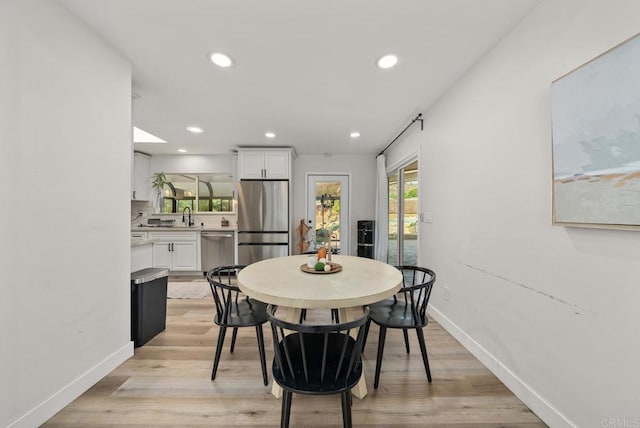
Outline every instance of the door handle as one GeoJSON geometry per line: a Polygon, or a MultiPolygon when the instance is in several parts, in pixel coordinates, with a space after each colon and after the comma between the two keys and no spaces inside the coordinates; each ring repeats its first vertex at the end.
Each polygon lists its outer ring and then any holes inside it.
{"type": "Polygon", "coordinates": [[[136,197],[136,192],[134,189],[133,194],[133,198],[135,201],[136,197]]]}
{"type": "Polygon", "coordinates": [[[172,251],[171,250],[171,243],[168,243],[168,252],[172,251]]]}

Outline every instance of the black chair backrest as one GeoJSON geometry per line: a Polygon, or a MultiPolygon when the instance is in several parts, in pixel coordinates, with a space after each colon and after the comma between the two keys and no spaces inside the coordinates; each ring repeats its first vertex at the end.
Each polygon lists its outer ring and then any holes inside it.
{"type": "Polygon", "coordinates": [[[362,369],[361,355],[365,329],[361,327],[366,323],[370,308],[365,308],[362,316],[352,321],[335,324],[318,325],[314,324],[304,324],[288,322],[276,317],[277,305],[268,305],[267,312],[272,330],[274,345],[274,378],[286,389],[302,392],[314,393],[333,393],[348,390],[358,382],[362,369]]]}
{"type": "Polygon", "coordinates": [[[236,278],[241,269],[246,265],[229,265],[217,267],[207,272],[206,276],[209,283],[215,304],[216,310],[216,315],[215,322],[220,325],[227,325],[231,314],[230,312],[232,307],[237,307],[238,299],[246,299],[246,296],[239,297],[241,293],[239,288],[232,283],[232,279],[236,278]]]}
{"type": "Polygon", "coordinates": [[[403,298],[407,307],[411,307],[414,319],[418,326],[423,326],[427,324],[427,317],[426,312],[428,303],[436,277],[435,272],[430,269],[422,267],[405,265],[395,267],[402,272],[403,280],[403,285],[398,294],[392,296],[395,302],[399,297],[403,298]]]}

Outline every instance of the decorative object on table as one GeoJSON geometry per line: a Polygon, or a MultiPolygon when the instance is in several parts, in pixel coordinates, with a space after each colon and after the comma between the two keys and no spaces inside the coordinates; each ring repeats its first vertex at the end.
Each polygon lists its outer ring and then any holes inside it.
{"type": "Polygon", "coordinates": [[[229,225],[229,220],[224,218],[225,217],[222,217],[221,222],[221,226],[224,227],[228,227],[229,225]]]}
{"type": "Polygon", "coordinates": [[[318,250],[317,255],[318,261],[320,261],[320,259],[326,258],[326,251],[325,247],[321,246],[318,250]]]}
{"type": "Polygon", "coordinates": [[[640,36],[636,36],[552,82],[551,90],[553,145],[553,223],[559,225],[585,227],[628,229],[640,229],[640,204],[638,200],[640,189],[640,131],[638,124],[640,105],[640,36]]]}
{"type": "Polygon", "coordinates": [[[168,183],[166,176],[163,172],[155,172],[152,176],[151,184],[152,188],[156,190],[156,201],[155,208],[158,213],[162,212],[162,198],[164,185],[168,183]]]}
{"type": "Polygon", "coordinates": [[[328,263],[317,262],[323,265],[322,269],[319,270],[314,267],[310,267],[306,264],[301,264],[300,268],[303,272],[315,274],[329,274],[336,273],[342,271],[343,267],[339,264],[334,262],[328,263]],[[325,270],[328,265],[331,270],[325,270]]]}

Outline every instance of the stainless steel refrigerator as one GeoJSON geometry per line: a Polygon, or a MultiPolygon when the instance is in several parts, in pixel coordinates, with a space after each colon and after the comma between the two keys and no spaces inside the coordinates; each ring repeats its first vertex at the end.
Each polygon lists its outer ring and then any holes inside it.
{"type": "Polygon", "coordinates": [[[289,255],[289,185],[288,180],[241,180],[238,185],[238,260],[240,264],[247,265],[261,260],[289,255]]]}

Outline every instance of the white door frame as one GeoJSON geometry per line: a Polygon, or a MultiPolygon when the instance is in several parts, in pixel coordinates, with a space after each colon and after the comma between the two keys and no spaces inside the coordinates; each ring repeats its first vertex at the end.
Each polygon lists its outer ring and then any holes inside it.
{"type": "Polygon", "coordinates": [[[341,232],[340,255],[351,255],[350,238],[351,232],[350,223],[351,219],[350,208],[351,173],[338,173],[306,172],[305,177],[306,187],[305,191],[306,195],[305,214],[307,225],[311,219],[313,230],[315,230],[315,216],[310,213],[310,206],[315,206],[315,192],[310,192],[310,185],[316,181],[342,181],[341,192],[341,200],[340,223],[341,232]]]}

